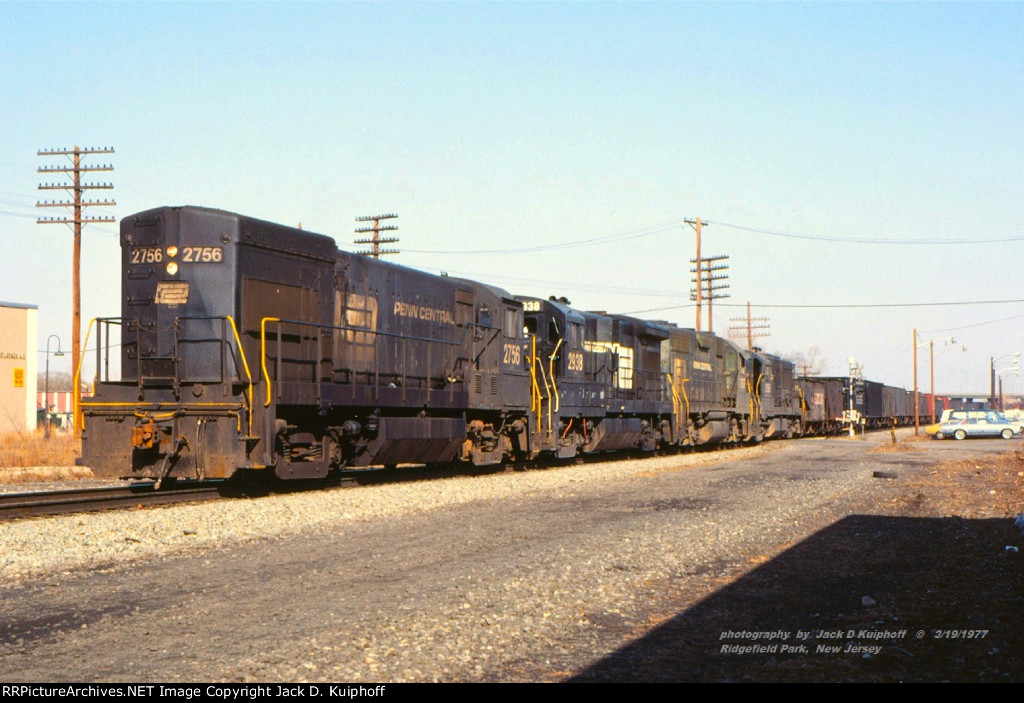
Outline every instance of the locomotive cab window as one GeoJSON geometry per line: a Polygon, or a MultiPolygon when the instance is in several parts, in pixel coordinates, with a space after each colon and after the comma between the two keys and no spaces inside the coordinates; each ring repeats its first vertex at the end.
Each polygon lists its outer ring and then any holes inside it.
{"type": "Polygon", "coordinates": [[[577,349],[581,348],[583,345],[583,330],[582,325],[575,323],[568,323],[568,343],[570,348],[577,349]]]}
{"type": "Polygon", "coordinates": [[[473,295],[471,291],[460,289],[455,290],[455,321],[456,325],[463,326],[470,324],[473,318],[473,295]]]}
{"type": "Polygon", "coordinates": [[[560,337],[558,325],[555,319],[550,319],[548,327],[548,340],[550,344],[555,344],[559,341],[560,337]]]}
{"type": "Polygon", "coordinates": [[[517,335],[517,331],[519,328],[516,311],[514,308],[504,308],[504,316],[503,333],[506,338],[515,338],[517,335]]]}
{"type": "Polygon", "coordinates": [[[736,354],[731,351],[727,351],[724,357],[725,377],[725,386],[727,391],[731,392],[735,390],[738,367],[738,359],[736,354]]]}

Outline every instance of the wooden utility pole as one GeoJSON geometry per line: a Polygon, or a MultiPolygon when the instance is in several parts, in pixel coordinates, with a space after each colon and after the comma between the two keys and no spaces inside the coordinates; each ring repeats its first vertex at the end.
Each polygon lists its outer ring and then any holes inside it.
{"type": "Polygon", "coordinates": [[[381,244],[397,243],[400,239],[392,237],[380,239],[380,232],[389,231],[395,231],[399,228],[395,226],[380,226],[382,220],[397,218],[396,214],[379,215],[356,218],[356,222],[373,222],[373,226],[356,229],[355,233],[359,234],[372,232],[374,237],[367,239],[360,239],[354,240],[354,244],[369,244],[373,247],[368,250],[363,250],[356,253],[369,255],[376,259],[383,255],[398,254],[400,250],[394,249],[380,249],[381,244]]]}
{"type": "MultiPolygon", "coordinates": [[[[696,281],[703,281],[704,293],[700,297],[707,301],[708,316],[707,330],[713,332],[713,300],[729,297],[729,295],[720,292],[730,286],[721,282],[728,279],[728,275],[721,273],[729,268],[727,264],[721,263],[728,260],[728,255],[716,255],[703,258],[698,269],[691,269],[691,274],[696,270],[698,274],[696,281]]],[[[696,296],[691,295],[691,300],[696,296]]]]}
{"type": "Polygon", "coordinates": [[[769,318],[765,317],[752,318],[751,313],[751,303],[748,301],[746,306],[747,310],[746,318],[730,318],[730,322],[739,322],[745,324],[742,326],[733,326],[729,328],[729,337],[733,339],[741,338],[744,331],[746,336],[748,350],[753,350],[753,339],[763,337],[769,336],[768,325],[769,318]],[[766,324],[753,324],[756,322],[762,322],[766,324]],[[755,330],[765,330],[761,331],[755,333],[755,330]]]}
{"type": "Polygon", "coordinates": [[[695,299],[696,303],[696,330],[701,332],[702,304],[702,281],[701,234],[702,223],[700,217],[693,220],[685,220],[686,223],[691,225],[695,229],[696,235],[696,258],[690,261],[696,264],[696,295],[695,299]]]}
{"type": "MultiPolygon", "coordinates": [[[[99,189],[112,189],[113,185],[109,183],[81,183],[81,174],[86,172],[113,171],[113,165],[83,166],[80,159],[84,155],[115,153],[113,147],[95,148],[81,148],[77,146],[71,149],[38,150],[37,156],[70,156],[72,161],[71,166],[50,166],[37,168],[37,173],[62,173],[71,176],[71,183],[40,183],[38,190],[66,190],[74,199],[70,201],[47,201],[37,202],[36,207],[53,207],[72,208],[72,217],[50,217],[37,219],[38,224],[63,224],[72,225],[74,234],[72,284],[73,289],[72,365],[72,376],[76,375],[81,358],[80,341],[80,317],[81,301],[80,284],[81,232],[83,224],[102,223],[114,223],[115,219],[111,217],[83,217],[83,209],[88,207],[117,205],[113,200],[83,200],[83,193],[88,190],[99,189]]],[[[75,417],[77,421],[78,388],[74,388],[75,417]]]]}
{"type": "Polygon", "coordinates": [[[912,343],[913,345],[913,374],[914,400],[915,436],[919,435],[920,424],[919,409],[918,374],[918,366],[917,351],[918,347],[917,338],[917,331],[915,327],[913,331],[912,343]]]}

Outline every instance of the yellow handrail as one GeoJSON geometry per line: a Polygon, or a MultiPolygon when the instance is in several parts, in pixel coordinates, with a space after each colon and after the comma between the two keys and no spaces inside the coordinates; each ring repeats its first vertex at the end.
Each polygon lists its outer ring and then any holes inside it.
{"type": "Polygon", "coordinates": [[[679,432],[681,401],[679,395],[675,387],[675,382],[671,373],[666,373],[666,376],[669,383],[669,388],[672,395],[673,403],[673,414],[675,418],[676,428],[676,432],[679,432]]]}
{"type": "Polygon", "coordinates": [[[753,424],[755,417],[755,403],[754,394],[751,383],[749,375],[746,379],[746,383],[748,394],[748,401],[750,408],[750,423],[753,424]]]}
{"type": "Polygon", "coordinates": [[[94,322],[96,322],[96,318],[92,318],[89,323],[84,341],[81,350],[74,376],[73,410],[74,438],[80,438],[79,429],[84,430],[84,416],[81,412],[80,381],[81,368],[88,345],[89,336],[94,322]],[[81,418],[81,428],[79,425],[79,418],[81,418]]]}
{"type": "Polygon", "coordinates": [[[98,402],[82,401],[81,407],[99,408],[106,407],[130,407],[135,408],[148,407],[159,408],[170,405],[181,407],[186,409],[200,407],[236,409],[244,406],[239,404],[215,402],[203,403],[184,403],[165,401],[139,402],[124,401],[120,402],[98,402]]]}
{"type": "Polygon", "coordinates": [[[247,423],[247,435],[252,436],[251,430],[253,406],[253,384],[249,367],[235,321],[230,315],[225,317],[230,324],[238,347],[239,352],[248,380],[248,400],[247,423]]]}
{"type": "Polygon", "coordinates": [[[666,373],[666,376],[669,382],[670,391],[673,397],[673,410],[674,414],[679,415],[681,402],[679,395],[675,387],[675,382],[671,373],[666,373]]]}
{"type": "MultiPolygon", "coordinates": [[[[564,340],[560,338],[557,343],[553,352],[549,357],[549,368],[555,406],[554,410],[556,412],[560,411],[560,400],[557,387],[555,380],[556,375],[554,371],[553,364],[558,351],[564,340]]],[[[550,416],[549,418],[549,426],[551,425],[550,416]]],[[[549,403],[549,416],[551,411],[549,403]]]]}
{"type": "MultiPolygon", "coordinates": [[[[548,409],[549,431],[550,433],[552,430],[551,403],[551,388],[548,382],[546,374],[542,363],[535,356],[535,361],[540,369],[542,379],[544,383],[545,390],[548,395],[548,409]]],[[[538,425],[540,426],[537,428],[542,430],[540,419],[540,415],[539,413],[538,425]]]]}
{"type": "Polygon", "coordinates": [[[681,424],[678,417],[681,413],[681,405],[685,401],[687,421],[689,420],[690,406],[687,392],[684,385],[691,379],[686,378],[680,379],[680,388],[683,394],[683,400],[681,401],[678,391],[676,389],[674,378],[671,373],[665,373],[670,383],[670,389],[673,396],[673,411],[677,418],[677,426],[681,424]]]}
{"type": "Polygon", "coordinates": [[[762,410],[762,406],[760,392],[761,388],[760,388],[763,376],[760,374],[758,374],[755,387],[756,391],[755,394],[759,415],[762,410]]]}
{"type": "MultiPolygon", "coordinates": [[[[79,429],[84,429],[84,414],[81,407],[138,407],[141,403],[115,402],[83,402],[80,398],[80,374],[92,327],[97,318],[90,320],[79,361],[76,368],[73,382],[76,390],[73,394],[73,424],[77,438],[79,429]]],[[[253,383],[249,366],[235,321],[230,315],[224,318],[230,323],[248,381],[248,391],[247,434],[251,435],[253,392],[253,383]]],[[[226,403],[193,403],[192,406],[221,407],[232,407],[226,403]]]]}
{"type": "Polygon", "coordinates": [[[536,335],[531,335],[530,371],[531,377],[531,412],[537,411],[538,415],[538,427],[540,422],[540,417],[541,395],[536,375],[536,335]]]}
{"type": "MultiPolygon", "coordinates": [[[[272,398],[271,381],[266,364],[266,322],[279,322],[281,318],[271,317],[266,317],[261,320],[261,366],[266,384],[266,396],[265,407],[269,407],[272,398]]],[[[278,334],[281,334],[279,329],[278,334]]]]}

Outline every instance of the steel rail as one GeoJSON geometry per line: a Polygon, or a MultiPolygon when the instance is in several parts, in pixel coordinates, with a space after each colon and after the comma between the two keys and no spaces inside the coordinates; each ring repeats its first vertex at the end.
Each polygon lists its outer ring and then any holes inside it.
{"type": "Polygon", "coordinates": [[[46,516],[139,506],[147,506],[216,499],[222,497],[221,484],[185,485],[171,489],[156,491],[150,483],[142,485],[32,492],[6,493],[0,494],[0,521],[46,516]]]}

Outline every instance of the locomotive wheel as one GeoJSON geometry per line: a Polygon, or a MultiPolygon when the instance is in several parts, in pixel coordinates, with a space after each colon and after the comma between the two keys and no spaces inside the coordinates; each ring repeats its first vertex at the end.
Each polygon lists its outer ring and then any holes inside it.
{"type": "Polygon", "coordinates": [[[954,434],[954,438],[958,440],[964,440],[966,437],[966,432],[963,430],[956,430],[954,434]]]}
{"type": "Polygon", "coordinates": [[[1013,435],[1013,431],[1007,428],[1007,429],[1002,430],[1001,435],[1002,438],[1006,440],[1010,439],[1013,435]]]}

